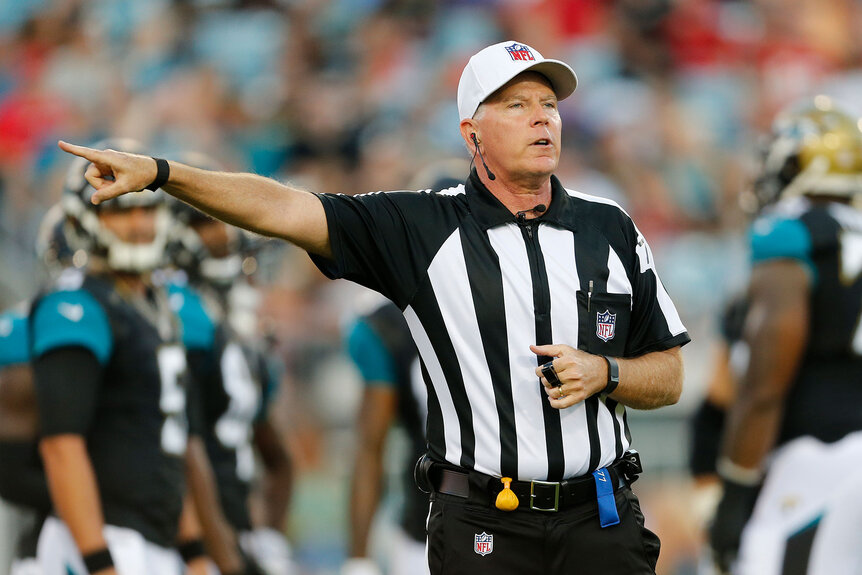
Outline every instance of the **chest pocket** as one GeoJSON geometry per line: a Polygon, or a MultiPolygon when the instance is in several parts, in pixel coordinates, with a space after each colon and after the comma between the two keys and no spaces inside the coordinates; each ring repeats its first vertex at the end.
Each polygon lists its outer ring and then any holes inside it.
{"type": "Polygon", "coordinates": [[[579,323],[578,348],[589,353],[618,357],[624,356],[628,335],[631,316],[631,295],[627,294],[600,293],[594,292],[588,297],[586,292],[579,290],[577,296],[579,323]]]}

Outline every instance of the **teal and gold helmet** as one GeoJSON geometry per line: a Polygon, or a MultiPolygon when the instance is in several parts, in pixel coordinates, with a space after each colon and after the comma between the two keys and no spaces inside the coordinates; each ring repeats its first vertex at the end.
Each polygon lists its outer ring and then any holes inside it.
{"type": "Polygon", "coordinates": [[[803,195],[814,196],[850,197],[862,191],[862,120],[836,106],[829,96],[820,95],[810,100],[794,106],[776,116],[768,144],[765,148],[760,172],[754,184],[753,194],[757,210],[783,198],[803,195]]]}

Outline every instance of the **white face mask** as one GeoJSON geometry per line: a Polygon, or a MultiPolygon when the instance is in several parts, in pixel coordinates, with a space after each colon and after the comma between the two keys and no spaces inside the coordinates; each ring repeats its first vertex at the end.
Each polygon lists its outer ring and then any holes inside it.
{"type": "Polygon", "coordinates": [[[207,280],[219,284],[228,285],[242,273],[242,257],[238,254],[233,254],[220,258],[207,257],[201,262],[200,269],[201,275],[207,280]]]}
{"type": "Polygon", "coordinates": [[[160,207],[157,212],[155,224],[155,236],[152,242],[145,244],[134,244],[120,241],[115,235],[101,226],[98,235],[99,243],[107,247],[107,263],[110,268],[117,271],[140,273],[151,271],[164,263],[165,252],[170,224],[170,216],[165,208],[160,207]]]}

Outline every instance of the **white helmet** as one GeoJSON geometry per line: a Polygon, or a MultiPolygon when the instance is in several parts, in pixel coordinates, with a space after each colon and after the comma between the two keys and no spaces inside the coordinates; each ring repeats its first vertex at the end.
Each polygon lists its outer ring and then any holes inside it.
{"type": "MultiPolygon", "coordinates": [[[[102,204],[94,205],[90,200],[95,191],[84,176],[90,161],[82,158],[75,158],[67,173],[61,204],[66,215],[73,223],[78,243],[96,257],[104,257],[109,268],[118,271],[137,273],[147,272],[163,265],[171,222],[170,214],[165,206],[165,194],[161,189],[154,191],[144,190],[125,194],[102,204]],[[128,209],[142,206],[158,206],[154,240],[148,243],[130,243],[121,241],[115,234],[101,225],[98,215],[102,209],[128,209]]],[[[92,146],[98,149],[111,149],[124,152],[143,153],[143,147],[138,141],[124,138],[113,138],[100,141],[92,146]]]]}

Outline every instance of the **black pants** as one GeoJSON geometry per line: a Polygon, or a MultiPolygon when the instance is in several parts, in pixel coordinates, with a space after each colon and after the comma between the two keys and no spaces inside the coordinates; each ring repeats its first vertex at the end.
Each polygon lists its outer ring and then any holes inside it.
{"type": "Polygon", "coordinates": [[[522,510],[508,512],[467,503],[465,499],[441,493],[433,493],[428,528],[428,550],[430,570],[432,575],[619,575],[653,574],[661,546],[658,537],[646,528],[637,498],[627,486],[615,494],[620,521],[618,525],[600,528],[597,503],[589,502],[557,512],[522,510]]]}

